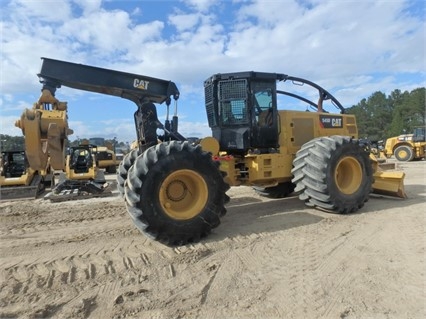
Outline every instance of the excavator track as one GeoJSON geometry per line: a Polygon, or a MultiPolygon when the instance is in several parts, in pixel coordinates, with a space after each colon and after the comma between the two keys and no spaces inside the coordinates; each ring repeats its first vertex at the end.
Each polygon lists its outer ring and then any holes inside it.
{"type": "Polygon", "coordinates": [[[49,200],[52,202],[61,202],[65,201],[87,199],[91,198],[108,197],[113,195],[112,190],[114,185],[105,182],[99,183],[95,181],[84,181],[70,180],[66,180],[61,182],[50,192],[44,196],[44,200],[49,200]]]}
{"type": "Polygon", "coordinates": [[[58,194],[54,194],[51,192],[45,195],[44,198],[45,200],[49,200],[52,202],[61,202],[73,200],[79,200],[92,198],[96,198],[113,196],[113,195],[112,191],[105,190],[104,192],[100,193],[90,193],[84,192],[78,189],[73,189],[69,190],[64,190],[58,194]]]}
{"type": "Polygon", "coordinates": [[[0,200],[3,201],[15,200],[28,199],[34,199],[41,195],[45,189],[45,185],[44,185],[42,176],[36,174],[29,186],[4,186],[0,187],[0,200]]]}

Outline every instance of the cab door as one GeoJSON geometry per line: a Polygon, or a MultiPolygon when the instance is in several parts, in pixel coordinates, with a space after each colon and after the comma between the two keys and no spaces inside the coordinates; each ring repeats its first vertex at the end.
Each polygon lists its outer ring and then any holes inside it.
{"type": "Polygon", "coordinates": [[[275,82],[256,82],[252,83],[251,94],[252,92],[252,124],[251,145],[253,148],[262,149],[277,148],[278,146],[278,136],[279,132],[278,127],[276,92],[276,86],[275,82]]]}

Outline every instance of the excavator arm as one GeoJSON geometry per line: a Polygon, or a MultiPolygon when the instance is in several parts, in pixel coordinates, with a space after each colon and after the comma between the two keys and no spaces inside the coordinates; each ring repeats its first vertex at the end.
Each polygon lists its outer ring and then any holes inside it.
{"type": "Polygon", "coordinates": [[[43,89],[38,101],[34,103],[32,109],[25,109],[20,118],[15,122],[15,126],[21,128],[22,132],[25,137],[25,149],[29,164],[32,169],[42,172],[48,169],[48,165],[57,170],[62,170],[65,166],[65,141],[68,135],[74,133],[68,126],[67,107],[67,103],[58,101],[48,89],[43,89]]]}
{"type": "Polygon", "coordinates": [[[64,86],[81,90],[116,96],[127,99],[135,103],[138,108],[134,115],[136,131],[140,152],[157,143],[158,139],[177,140],[184,140],[186,139],[177,132],[177,116],[175,115],[171,123],[167,118],[164,126],[158,119],[154,103],[163,104],[165,101],[168,109],[172,97],[176,102],[180,94],[174,82],[141,75],[112,70],[80,64],[56,60],[48,58],[42,58],[42,64],[39,76],[40,81],[43,85],[43,90],[49,90],[53,96],[57,88],[64,86]],[[157,128],[164,129],[165,135],[161,138],[157,137],[157,128]]]}

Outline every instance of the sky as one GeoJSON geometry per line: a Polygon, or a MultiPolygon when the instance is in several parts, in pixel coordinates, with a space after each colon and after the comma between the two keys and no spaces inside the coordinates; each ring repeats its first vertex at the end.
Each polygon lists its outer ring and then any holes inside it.
{"type": "MultiPolygon", "coordinates": [[[[179,130],[182,135],[201,137],[211,135],[205,112],[203,82],[213,74],[244,71],[256,71],[282,73],[316,82],[330,92],[347,108],[378,91],[388,94],[396,89],[407,91],[426,86],[426,10],[424,1],[387,0],[383,1],[355,0],[179,0],[172,1],[160,0],[119,1],[105,0],[0,0],[1,18],[0,133],[21,137],[22,131],[13,125],[24,110],[39,99],[41,87],[37,75],[44,57],[154,77],[175,82],[180,92],[177,108],[179,117],[179,130]]],[[[62,87],[56,91],[56,99],[68,102],[69,127],[75,131],[68,139],[97,137],[116,138],[120,141],[131,142],[136,138],[133,115],[136,110],[136,104],[121,98],[62,87]]],[[[164,104],[157,106],[159,118],[164,123],[166,109],[164,104]]],[[[279,105],[279,109],[300,107],[279,105]]]]}

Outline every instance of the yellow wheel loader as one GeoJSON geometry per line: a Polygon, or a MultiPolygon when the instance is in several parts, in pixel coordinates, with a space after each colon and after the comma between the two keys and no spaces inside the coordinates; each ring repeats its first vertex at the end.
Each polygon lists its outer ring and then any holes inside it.
{"type": "Polygon", "coordinates": [[[48,187],[52,188],[55,183],[54,175],[50,168],[50,164],[46,162],[46,167],[42,170],[36,171],[29,166],[25,151],[1,151],[0,168],[0,200],[6,200],[32,198],[36,198],[43,193],[47,186],[48,187]]]}
{"type": "Polygon", "coordinates": [[[106,172],[111,174],[116,173],[117,161],[116,153],[115,152],[113,143],[106,142],[104,138],[89,138],[89,142],[93,147],[93,151],[96,156],[96,163],[98,168],[105,169],[106,172]]]}
{"type": "Polygon", "coordinates": [[[403,162],[411,161],[416,160],[420,160],[425,158],[426,150],[426,140],[425,136],[426,127],[419,127],[414,129],[414,132],[411,134],[405,134],[394,137],[388,138],[385,143],[384,149],[384,153],[387,158],[390,158],[393,154],[397,160],[403,162]]]}
{"type": "Polygon", "coordinates": [[[208,235],[226,213],[225,204],[230,200],[226,193],[230,186],[246,185],[255,187],[260,193],[276,197],[285,197],[294,191],[307,206],[336,213],[352,213],[362,208],[372,192],[401,197],[405,197],[403,181],[404,172],[382,172],[375,158],[359,140],[355,116],[347,114],[338,100],[327,91],[313,82],[284,74],[255,72],[242,72],[213,75],[204,82],[205,106],[209,126],[212,130],[212,136],[204,138],[195,146],[178,132],[177,102],[180,93],[173,82],[140,75],[50,59],[42,57],[43,61],[39,77],[44,88],[51,90],[52,94],[63,85],[73,88],[121,97],[133,102],[138,106],[134,116],[138,146],[125,156],[118,169],[117,176],[118,189],[123,196],[126,207],[136,227],[144,234],[168,245],[177,245],[195,242],[208,235]],[[307,105],[314,112],[285,110],[288,100],[296,101],[292,105],[307,105]],[[157,119],[156,105],[166,103],[166,119],[164,124],[157,119]],[[312,89],[316,94],[318,100],[314,101],[297,92],[301,86],[312,89]],[[334,105],[339,113],[330,113],[324,109],[324,102],[334,105]],[[174,115],[169,120],[169,108],[173,98],[175,102],[174,115]],[[280,89],[277,84],[281,86],[290,85],[294,90],[280,89]]]}
{"type": "Polygon", "coordinates": [[[98,167],[104,169],[107,173],[114,174],[116,173],[117,161],[116,155],[114,151],[111,150],[104,146],[95,146],[93,150],[96,156],[97,164],[98,167]]]}

